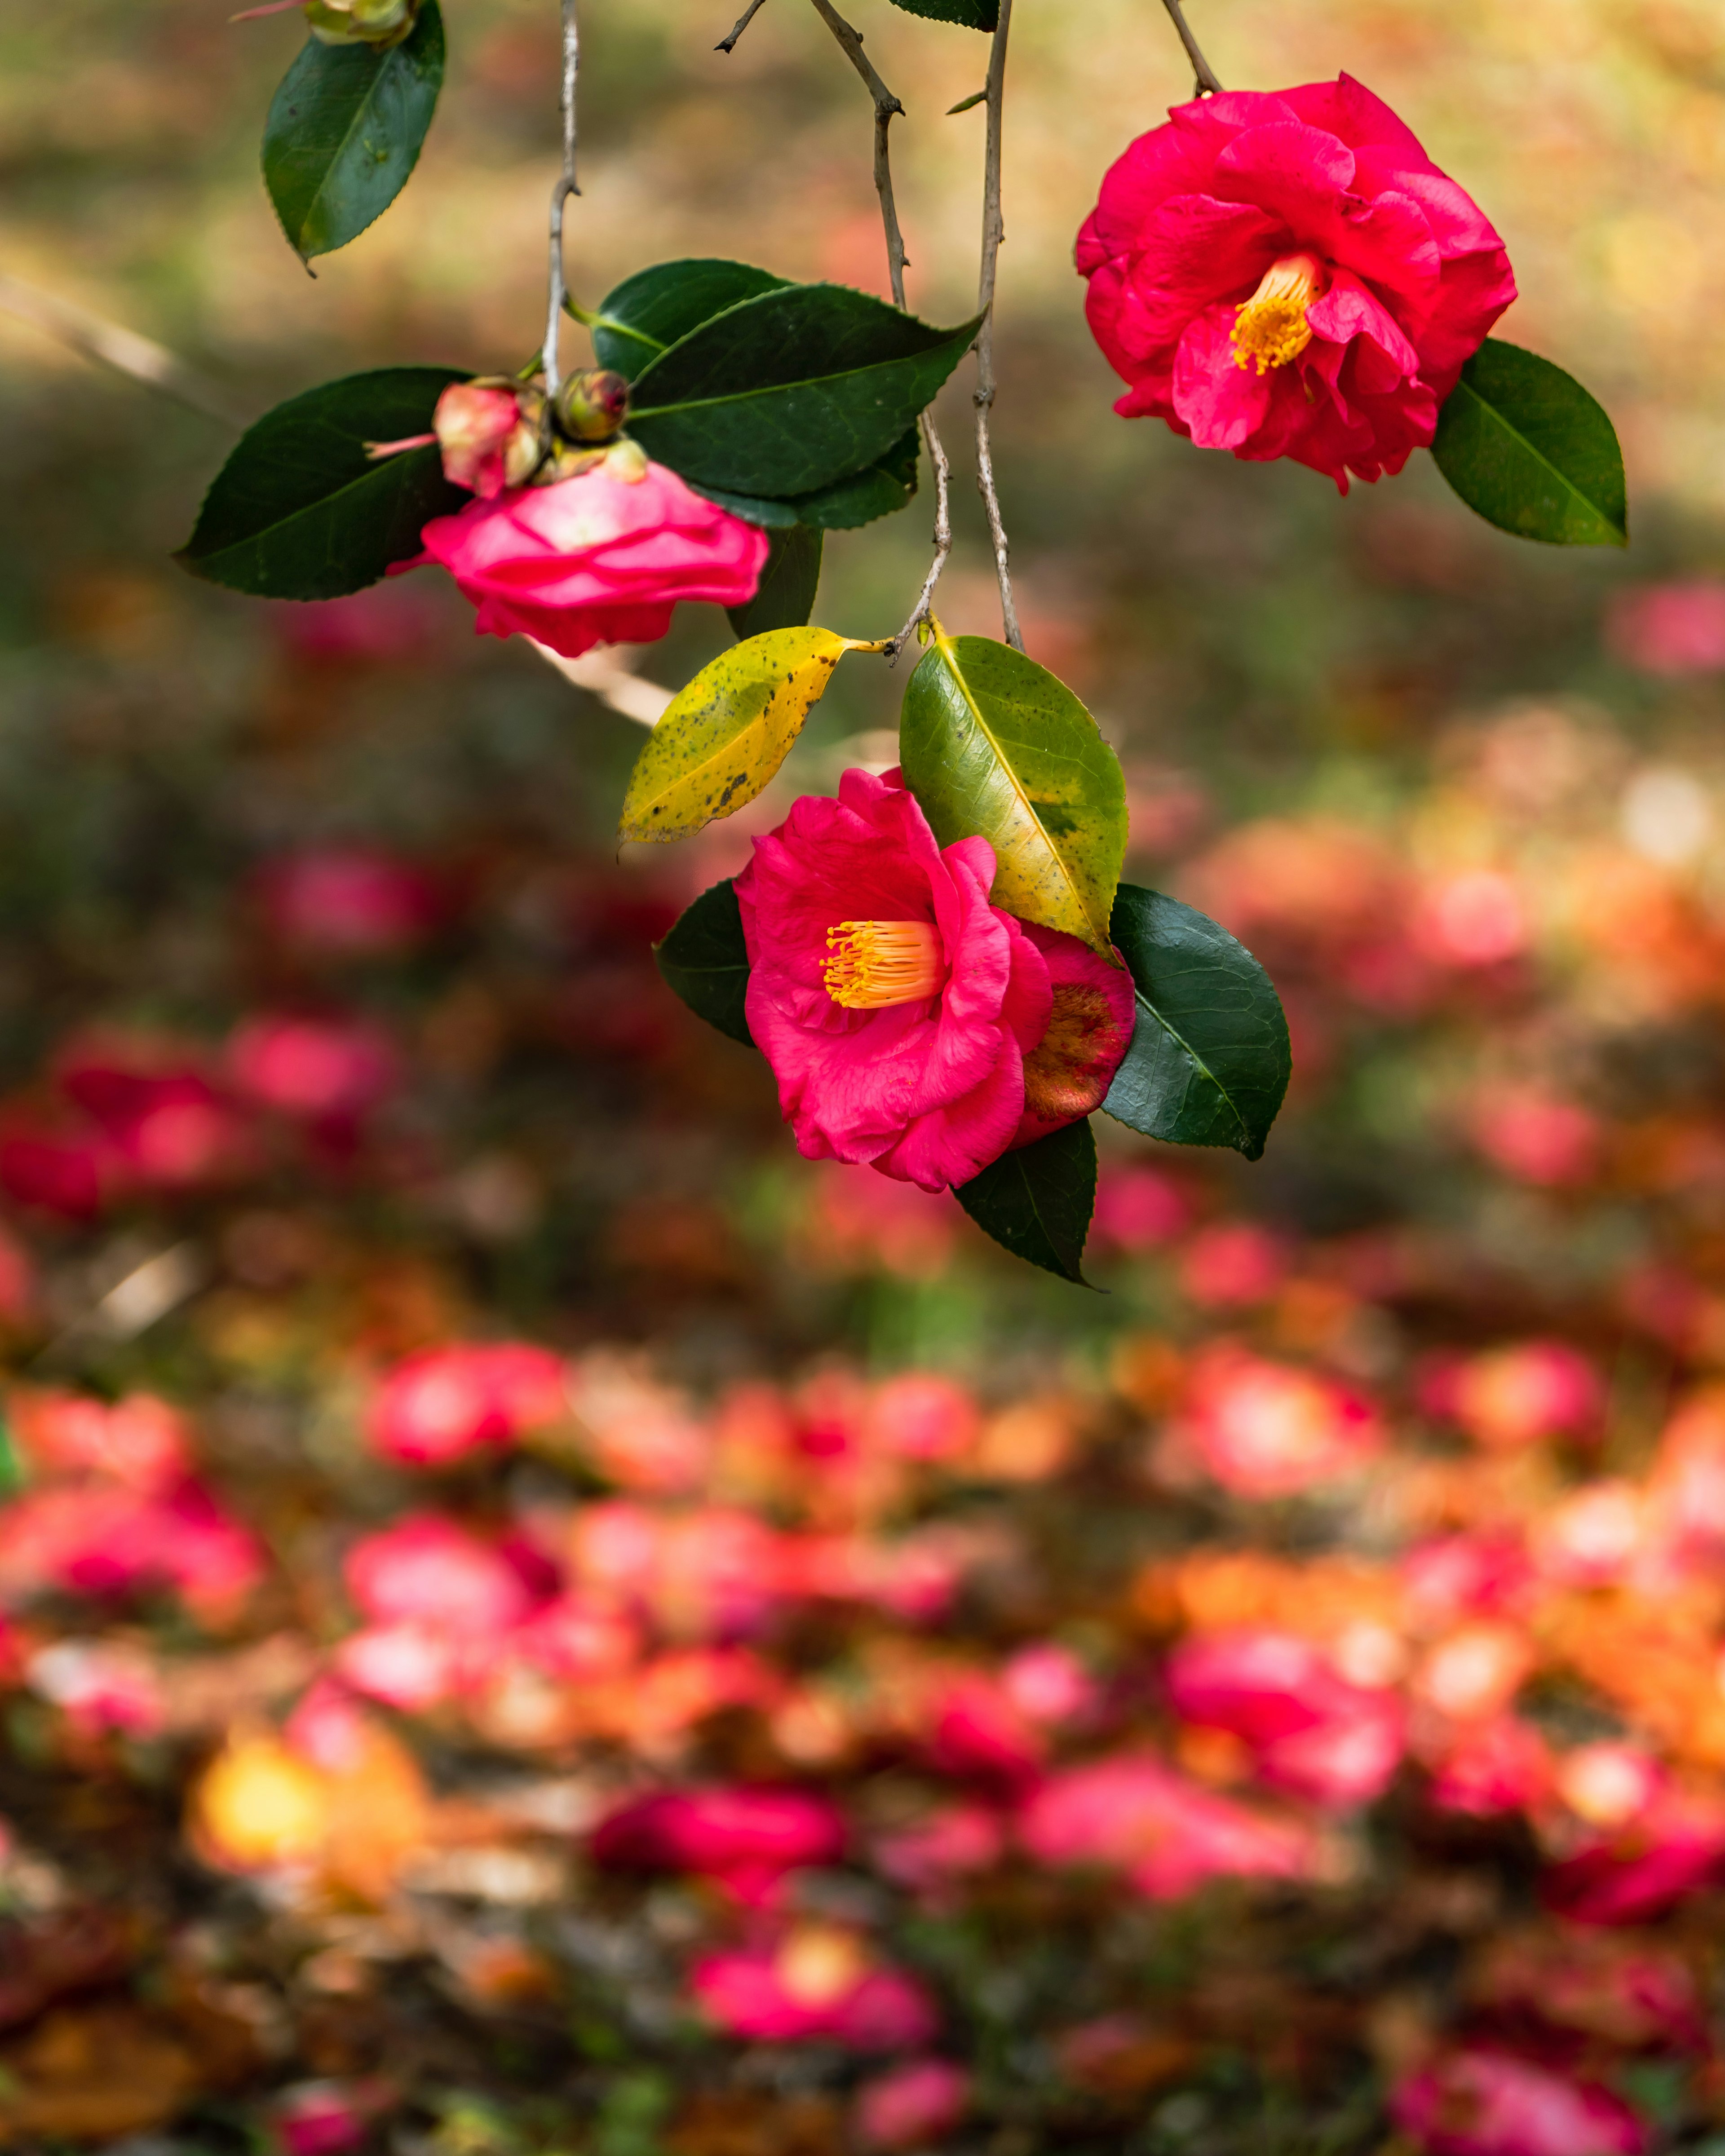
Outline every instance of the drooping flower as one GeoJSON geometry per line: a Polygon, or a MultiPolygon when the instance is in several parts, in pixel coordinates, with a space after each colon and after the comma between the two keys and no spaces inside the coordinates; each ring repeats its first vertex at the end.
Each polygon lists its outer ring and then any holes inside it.
{"type": "Polygon", "coordinates": [[[1348,75],[1270,94],[1232,93],[1188,103],[1131,146],[1105,177],[1098,206],[1078,238],[1077,269],[1091,281],[1086,312],[1099,345],[1130,388],[1115,408],[1126,416],[1155,415],[1198,444],[1259,461],[1286,455],[1331,476],[1345,494],[1349,470],[1368,481],[1400,470],[1411,449],[1431,442],[1440,405],[1517,289],[1500,237],[1465,192],[1433,165],[1410,131],[1377,98],[1348,75]]]}
{"type": "Polygon", "coordinates": [[[698,495],[673,470],[644,460],[626,444],[588,471],[546,486],[508,487],[491,499],[475,499],[456,515],[433,519],[421,533],[424,552],[403,568],[429,562],[445,567],[476,609],[476,632],[501,637],[521,633],[572,659],[603,643],[655,641],[666,634],[676,602],[698,599],[736,607],[753,598],[769,548],[766,531],[698,495]]]}
{"type": "Polygon", "coordinates": [[[965,1182],[1009,1147],[1065,1125],[1097,1106],[1130,1040],[1134,1003],[1130,977],[1070,937],[1024,926],[988,900],[996,870],[993,847],[978,836],[939,849],[922,809],[894,772],[880,778],[855,769],[844,774],[837,799],[803,797],[776,832],[754,841],[754,858],[735,883],[752,969],[747,1001],[750,1029],[778,1078],[782,1110],[805,1157],[865,1163],[931,1191],[965,1182]],[[1036,1059],[1056,1028],[1060,1037],[1045,1068],[1036,1059]]]}

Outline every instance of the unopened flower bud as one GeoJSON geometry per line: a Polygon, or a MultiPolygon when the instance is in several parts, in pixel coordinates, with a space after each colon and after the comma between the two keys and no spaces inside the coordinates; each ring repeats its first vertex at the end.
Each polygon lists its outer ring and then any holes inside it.
{"type": "Polygon", "coordinates": [[[305,0],[305,11],[312,34],[321,43],[334,44],[363,44],[383,47],[400,41],[412,29],[420,0],[305,0]]]}
{"type": "Polygon", "coordinates": [[[607,441],[617,434],[626,415],[629,403],[629,383],[619,372],[603,369],[578,372],[567,378],[558,393],[557,412],[560,428],[574,441],[593,443],[607,441]]]}
{"type": "Polygon", "coordinates": [[[488,500],[509,485],[524,484],[541,458],[539,422],[544,404],[542,392],[521,389],[503,377],[484,377],[448,386],[440,395],[433,419],[446,479],[488,500]]]}

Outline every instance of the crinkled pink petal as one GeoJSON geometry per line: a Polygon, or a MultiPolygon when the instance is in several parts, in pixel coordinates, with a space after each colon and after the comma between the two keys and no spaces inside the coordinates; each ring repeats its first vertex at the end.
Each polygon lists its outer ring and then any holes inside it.
{"type": "Polygon", "coordinates": [[[1173,372],[1173,403],[1177,412],[1199,447],[1240,449],[1263,424],[1275,394],[1286,385],[1276,377],[1282,370],[1260,374],[1255,366],[1239,367],[1231,339],[1235,317],[1232,308],[1215,305],[1192,320],[1181,339],[1173,372]]]}

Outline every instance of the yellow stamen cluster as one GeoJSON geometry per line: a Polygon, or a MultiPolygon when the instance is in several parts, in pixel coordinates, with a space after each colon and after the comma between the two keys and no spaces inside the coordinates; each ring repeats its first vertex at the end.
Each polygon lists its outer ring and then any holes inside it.
{"type": "Polygon", "coordinates": [[[1312,254],[1301,253],[1279,259],[1266,273],[1252,298],[1239,305],[1231,336],[1235,364],[1243,370],[1255,362],[1258,375],[1296,359],[1311,341],[1313,332],[1306,317],[1306,307],[1327,288],[1322,266],[1312,254]]]}
{"type": "Polygon", "coordinates": [[[856,1009],[881,1009],[924,998],[937,993],[944,983],[945,968],[940,941],[933,927],[922,921],[862,920],[840,922],[829,932],[824,981],[829,995],[842,1007],[856,1009]]]}

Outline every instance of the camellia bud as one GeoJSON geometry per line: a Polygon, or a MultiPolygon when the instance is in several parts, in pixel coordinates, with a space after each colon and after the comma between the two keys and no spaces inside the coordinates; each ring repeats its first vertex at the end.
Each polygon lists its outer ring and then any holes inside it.
{"type": "Polygon", "coordinates": [[[412,29],[420,0],[305,0],[305,11],[310,28],[318,41],[331,44],[365,44],[382,47],[398,42],[412,29]]]}
{"type": "Polygon", "coordinates": [[[521,388],[504,377],[483,377],[449,385],[440,394],[433,419],[446,479],[487,500],[510,486],[523,484],[531,476],[542,457],[540,425],[544,400],[540,390],[521,388]]]}
{"type": "Polygon", "coordinates": [[[586,443],[606,442],[618,433],[628,412],[629,385],[624,377],[612,370],[585,370],[568,377],[558,393],[556,414],[562,430],[573,440],[586,443]]]}

